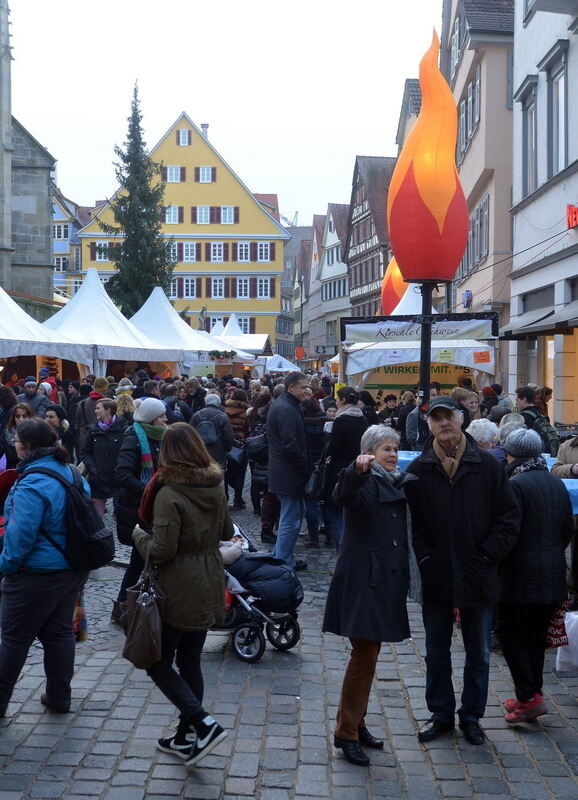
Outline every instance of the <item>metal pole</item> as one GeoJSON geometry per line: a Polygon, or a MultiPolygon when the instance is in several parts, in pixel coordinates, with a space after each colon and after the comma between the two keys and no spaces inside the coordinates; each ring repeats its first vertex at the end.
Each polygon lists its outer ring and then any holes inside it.
{"type": "Polygon", "coordinates": [[[429,402],[430,387],[432,322],[433,322],[432,311],[432,300],[434,283],[430,281],[426,281],[421,284],[422,300],[421,348],[420,353],[419,385],[420,393],[423,398],[423,405],[429,402]]]}

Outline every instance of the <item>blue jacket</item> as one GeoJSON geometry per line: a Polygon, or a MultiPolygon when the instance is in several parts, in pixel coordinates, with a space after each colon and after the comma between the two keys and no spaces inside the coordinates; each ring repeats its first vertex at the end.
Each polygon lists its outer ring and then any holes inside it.
{"type": "MultiPolygon", "coordinates": [[[[65,543],[65,518],[67,491],[56,479],[46,475],[34,473],[20,478],[10,491],[5,504],[5,533],[3,539],[3,549],[0,555],[0,573],[13,574],[21,570],[62,570],[72,569],[62,554],[38,531],[42,526],[63,548],[65,543]]],[[[45,467],[58,472],[68,480],[72,480],[72,473],[69,467],[58,462],[51,454],[40,458],[27,465],[20,471],[25,473],[35,467],[45,467]]],[[[85,490],[90,493],[89,485],[84,481],[85,490]]]]}

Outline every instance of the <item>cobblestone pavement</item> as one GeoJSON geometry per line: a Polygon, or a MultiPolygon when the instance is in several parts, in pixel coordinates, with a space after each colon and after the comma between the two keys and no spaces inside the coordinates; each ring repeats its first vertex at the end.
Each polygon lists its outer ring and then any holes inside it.
{"type": "MultiPolygon", "coordinates": [[[[348,648],[341,638],[321,634],[321,621],[333,557],[331,550],[306,551],[301,541],[297,548],[310,562],[310,570],[301,574],[306,596],[300,612],[303,639],[293,651],[279,652],[269,646],[259,664],[247,665],[235,658],[225,634],[210,634],[204,661],[206,704],[229,732],[229,737],[195,769],[188,771],[179,760],[155,750],[156,738],[175,724],[176,714],[143,672],[133,669],[121,656],[122,636],[109,622],[111,603],[117,592],[121,567],[107,567],[90,578],[86,593],[90,640],[78,646],[76,674],[73,683],[73,713],[62,716],[48,712],[38,702],[43,688],[41,651],[34,647],[15,692],[6,719],[0,721],[0,800],[27,798],[103,798],[107,800],[153,800],[166,797],[217,800],[252,797],[262,800],[405,798],[409,800],[452,798],[543,800],[578,799],[578,676],[560,677],[555,674],[552,653],[546,658],[545,695],[552,713],[533,724],[509,729],[504,722],[501,702],[513,692],[502,656],[492,657],[489,705],[483,723],[489,739],[484,747],[472,747],[456,732],[424,747],[416,741],[416,728],[428,715],[424,700],[424,636],[418,604],[408,604],[414,638],[403,645],[383,646],[367,718],[369,730],[386,738],[384,752],[370,751],[371,768],[350,766],[331,746],[331,735],[348,648]]],[[[234,513],[239,524],[249,533],[258,533],[258,519],[248,511],[234,513]]],[[[456,683],[463,663],[463,653],[456,639],[455,653],[456,683]]]]}

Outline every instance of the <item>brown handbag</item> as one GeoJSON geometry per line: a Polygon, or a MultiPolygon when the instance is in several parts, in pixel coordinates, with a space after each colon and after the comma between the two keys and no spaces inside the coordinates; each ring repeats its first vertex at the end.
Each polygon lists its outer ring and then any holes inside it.
{"type": "Polygon", "coordinates": [[[162,591],[157,581],[156,570],[150,563],[148,557],[138,583],[127,590],[127,603],[125,612],[122,614],[120,622],[126,634],[126,638],[122,655],[136,667],[141,669],[145,669],[160,661],[162,650],[162,632],[164,611],[166,604],[166,596],[162,591]]]}

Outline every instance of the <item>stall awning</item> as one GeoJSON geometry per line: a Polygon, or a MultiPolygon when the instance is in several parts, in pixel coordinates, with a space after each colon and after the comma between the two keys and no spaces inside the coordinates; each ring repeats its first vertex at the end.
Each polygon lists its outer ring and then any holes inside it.
{"type": "Polygon", "coordinates": [[[541,324],[548,323],[554,314],[554,310],[542,308],[527,312],[519,316],[514,318],[500,329],[499,334],[500,338],[507,339],[518,339],[539,335],[535,327],[541,324]]]}

